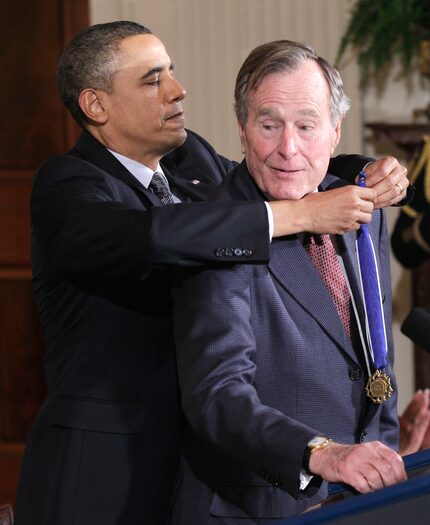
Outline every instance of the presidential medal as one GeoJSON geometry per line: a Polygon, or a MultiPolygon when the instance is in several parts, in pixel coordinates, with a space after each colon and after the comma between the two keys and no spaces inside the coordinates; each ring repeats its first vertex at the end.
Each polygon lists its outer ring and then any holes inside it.
{"type": "Polygon", "coordinates": [[[373,403],[380,404],[390,398],[393,392],[393,389],[391,385],[391,381],[389,376],[380,370],[376,370],[370,377],[365,388],[367,396],[371,399],[373,403]]]}

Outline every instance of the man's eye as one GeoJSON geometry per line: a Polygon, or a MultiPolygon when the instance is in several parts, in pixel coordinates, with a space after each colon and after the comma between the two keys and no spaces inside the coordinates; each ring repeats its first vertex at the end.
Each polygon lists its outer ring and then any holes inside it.
{"type": "Polygon", "coordinates": [[[148,85],[157,87],[160,83],[160,79],[156,79],[156,80],[149,81],[147,84],[148,85]]]}
{"type": "Polygon", "coordinates": [[[277,124],[271,123],[263,123],[262,126],[263,129],[269,131],[271,131],[280,126],[275,125],[277,124]]]}

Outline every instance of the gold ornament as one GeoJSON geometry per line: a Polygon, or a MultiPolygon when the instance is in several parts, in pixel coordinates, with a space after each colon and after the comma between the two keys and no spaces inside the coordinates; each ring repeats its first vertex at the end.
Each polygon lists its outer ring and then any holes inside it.
{"type": "Polygon", "coordinates": [[[380,404],[390,398],[393,392],[393,389],[391,385],[391,381],[389,376],[380,370],[376,370],[369,379],[365,388],[366,394],[375,404],[380,404]]]}

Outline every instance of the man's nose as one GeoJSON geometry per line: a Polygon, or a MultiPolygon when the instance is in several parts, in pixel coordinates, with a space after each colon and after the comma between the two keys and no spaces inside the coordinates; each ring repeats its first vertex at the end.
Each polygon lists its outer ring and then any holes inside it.
{"type": "Polygon", "coordinates": [[[184,99],[186,95],[186,91],[182,85],[176,78],[172,77],[169,80],[169,85],[167,97],[168,102],[180,101],[184,99]]]}
{"type": "Polygon", "coordinates": [[[294,131],[292,130],[285,129],[282,134],[280,138],[280,142],[278,148],[279,153],[284,157],[288,159],[295,155],[297,152],[296,141],[296,137],[294,131]]]}

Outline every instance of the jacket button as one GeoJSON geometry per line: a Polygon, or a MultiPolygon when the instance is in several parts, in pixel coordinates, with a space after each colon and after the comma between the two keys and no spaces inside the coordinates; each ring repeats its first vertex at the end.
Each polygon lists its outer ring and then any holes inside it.
{"type": "Polygon", "coordinates": [[[222,248],[217,248],[215,252],[215,255],[218,257],[224,256],[225,254],[225,250],[222,248]]]}
{"type": "Polygon", "coordinates": [[[368,432],[364,431],[360,434],[359,440],[361,441],[359,442],[364,442],[367,435],[367,433],[368,432]]]}
{"type": "Polygon", "coordinates": [[[225,251],[225,255],[228,256],[233,256],[234,252],[233,248],[226,248],[225,251]]]}
{"type": "Polygon", "coordinates": [[[362,375],[362,373],[361,369],[357,368],[354,368],[349,370],[349,377],[351,381],[356,381],[360,379],[362,375]]]}
{"type": "Polygon", "coordinates": [[[234,251],[235,256],[242,256],[243,252],[241,248],[235,248],[234,251]]]}
{"type": "Polygon", "coordinates": [[[246,249],[246,248],[242,250],[242,254],[245,256],[249,256],[252,255],[252,250],[248,249],[246,249]]]}

